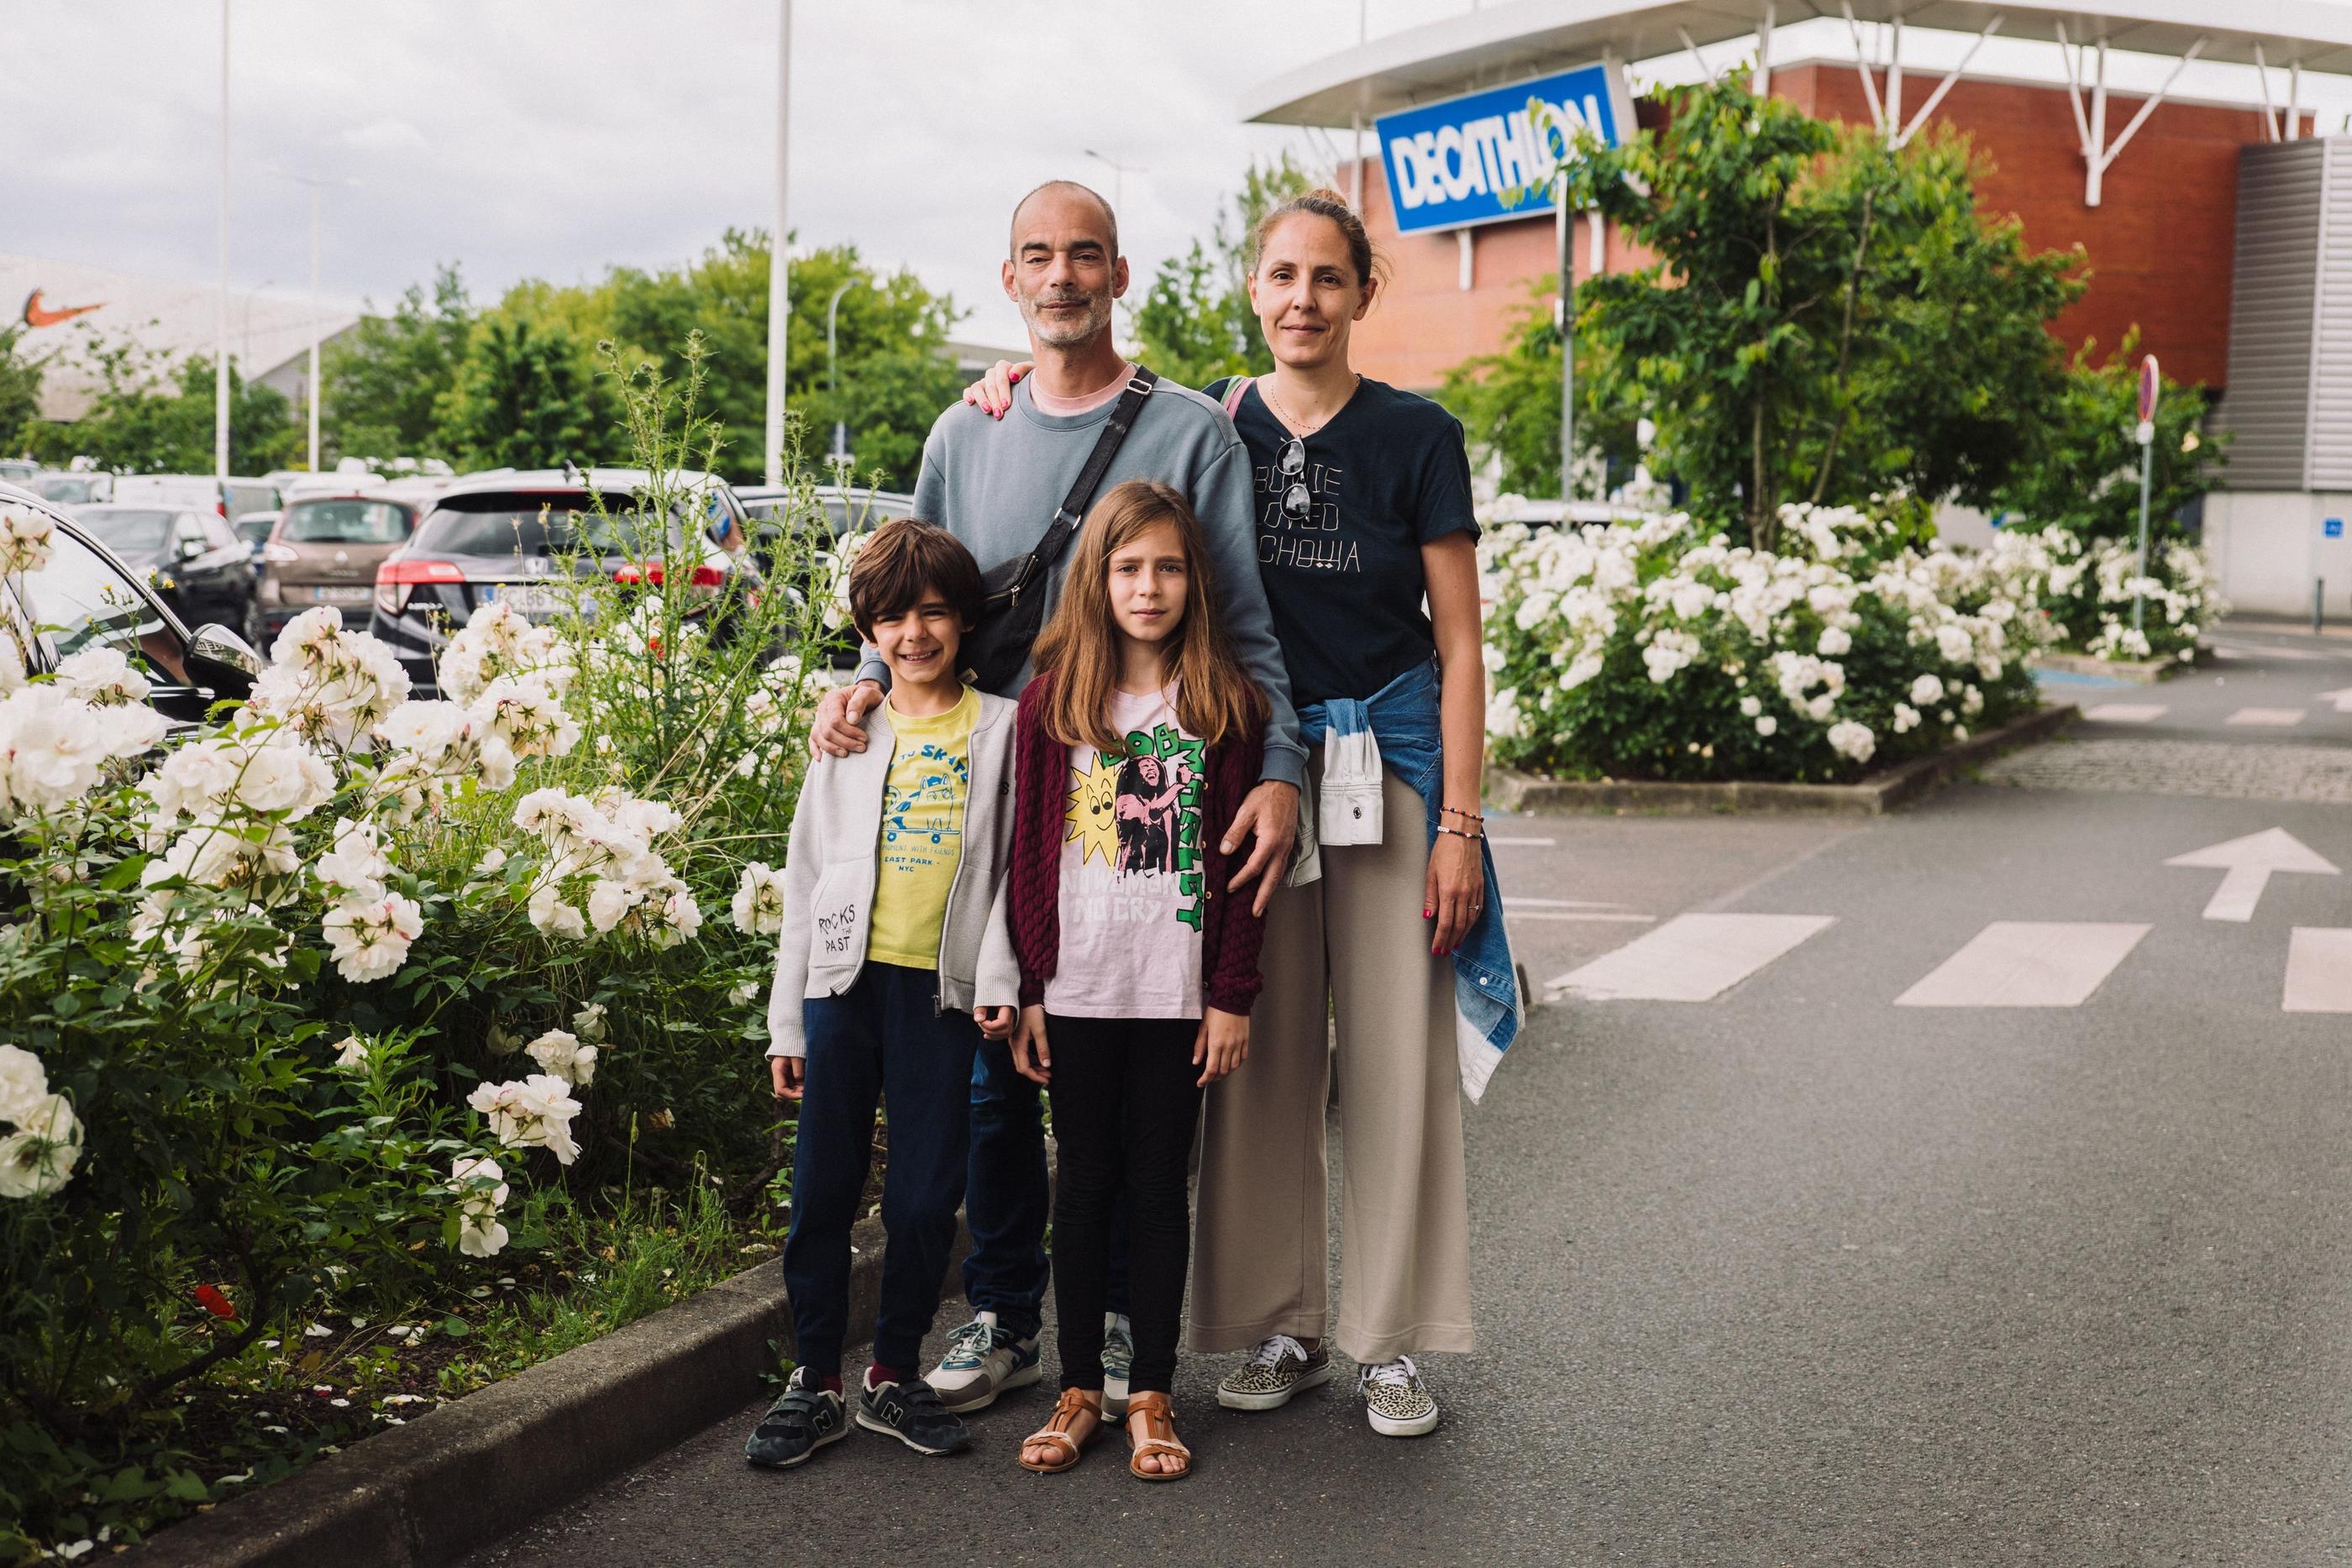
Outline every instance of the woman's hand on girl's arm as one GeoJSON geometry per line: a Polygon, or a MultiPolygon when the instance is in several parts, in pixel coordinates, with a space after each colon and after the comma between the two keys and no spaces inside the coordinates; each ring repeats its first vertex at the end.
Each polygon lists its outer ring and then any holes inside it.
{"type": "Polygon", "coordinates": [[[1001,420],[1013,405],[1013,386],[1034,369],[1034,361],[1010,362],[999,359],[980,380],[967,387],[962,394],[963,400],[1001,420]]]}
{"type": "Polygon", "coordinates": [[[1020,1019],[1012,1034],[1012,1053],[1016,1071],[1025,1077],[1042,1085],[1050,1082],[1050,1051],[1045,1030],[1045,1011],[1042,1006],[1028,1006],[1021,1009],[1020,1019]]]}
{"type": "Polygon", "coordinates": [[[1476,922],[1484,899],[1484,869],[1477,841],[1441,831],[1432,847],[1427,869],[1423,917],[1436,920],[1432,953],[1450,954],[1476,922]]]}
{"type": "Polygon", "coordinates": [[[972,1017],[985,1038],[993,1040],[1005,1040],[1013,1033],[1018,1016],[1017,1009],[1009,1006],[975,1007],[972,1017]]]}
{"type": "Polygon", "coordinates": [[[1204,1067],[1197,1084],[1203,1088],[1234,1071],[1246,1061],[1248,1051],[1249,1015],[1227,1012],[1212,1007],[1205,1009],[1196,1038],[1193,1064],[1204,1067]]]}

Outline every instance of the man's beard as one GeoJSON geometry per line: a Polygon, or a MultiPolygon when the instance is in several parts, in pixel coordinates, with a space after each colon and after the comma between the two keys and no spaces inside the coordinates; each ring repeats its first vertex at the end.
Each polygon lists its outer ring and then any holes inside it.
{"type": "Polygon", "coordinates": [[[1104,331],[1110,322],[1110,296],[1107,293],[1091,296],[1066,294],[1045,295],[1022,300],[1023,312],[1032,332],[1040,341],[1061,349],[1083,344],[1104,331]],[[1064,304],[1083,301],[1088,306],[1085,315],[1075,321],[1066,317],[1047,317],[1041,308],[1047,304],[1064,304]]]}

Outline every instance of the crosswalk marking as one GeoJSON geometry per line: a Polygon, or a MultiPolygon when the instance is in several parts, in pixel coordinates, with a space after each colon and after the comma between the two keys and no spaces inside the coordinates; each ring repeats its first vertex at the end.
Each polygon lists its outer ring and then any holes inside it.
{"type": "Polygon", "coordinates": [[[2231,715],[2225,722],[2230,726],[2285,727],[2300,724],[2307,715],[2306,708],[2275,708],[2249,706],[2240,709],[2231,715]]]}
{"type": "Polygon", "coordinates": [[[2159,704],[2103,704],[2085,709],[2084,718],[2092,721],[2108,723],[2149,723],[2168,712],[2168,706],[2159,704]]]}
{"type": "Polygon", "coordinates": [[[1593,999],[1708,1001],[1834,923],[1828,916],[1695,913],[1678,915],[1627,945],[1549,982],[1548,989],[1593,999]]]}
{"type": "Polygon", "coordinates": [[[1525,910],[1513,908],[1507,910],[1507,919],[1514,921],[1530,921],[1638,924],[1650,924],[1655,922],[1655,916],[1643,914],[1594,911],[1572,911],[1525,910]]]}
{"type": "Polygon", "coordinates": [[[2086,1000],[2152,927],[2146,924],[1996,921],[1989,925],[1958,952],[1895,1000],[1897,1007],[2075,1007],[2086,1000]]]}
{"type": "Polygon", "coordinates": [[[1558,841],[1554,837],[1520,837],[1490,835],[1488,841],[1490,845],[1496,847],[1554,847],[1558,841]]]}
{"type": "Polygon", "coordinates": [[[2284,1011],[2294,1013],[2352,1013],[2352,929],[2297,927],[2292,929],[2282,1006],[2284,1011]]]}

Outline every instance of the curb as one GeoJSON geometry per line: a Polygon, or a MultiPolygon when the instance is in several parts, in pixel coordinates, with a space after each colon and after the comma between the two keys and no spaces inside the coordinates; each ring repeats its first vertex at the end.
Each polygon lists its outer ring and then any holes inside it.
{"type": "MultiPolygon", "coordinates": [[[[265,1489],[169,1528],[129,1555],[150,1568],[432,1568],[455,1562],[648,1459],[747,1405],[773,1363],[769,1342],[792,1342],[780,1258],[768,1260],[622,1329],[360,1442],[265,1489]]],[[[884,1234],[877,1217],[853,1228],[849,1343],[871,1339],[878,1300],[884,1234]]],[[[971,1248],[960,1218],[950,1275],[971,1248]]]]}
{"type": "Polygon", "coordinates": [[[2044,652],[2034,656],[2034,664],[2039,668],[2057,673],[2100,677],[2143,685],[2157,685],[2211,660],[2210,645],[2201,644],[2197,649],[2198,659],[2187,663],[2178,659],[2134,661],[2113,661],[2084,654],[2044,652]]]}
{"type": "Polygon", "coordinates": [[[1500,768],[1489,772],[1486,798],[1503,810],[1563,814],[1591,812],[1686,814],[1741,811],[1769,814],[1877,816],[1926,795],[1956,773],[2009,749],[2043,738],[2079,716],[2076,704],[2058,702],[1931,756],[1916,758],[1858,783],[1847,785],[1758,782],[1559,781],[1500,768]]]}

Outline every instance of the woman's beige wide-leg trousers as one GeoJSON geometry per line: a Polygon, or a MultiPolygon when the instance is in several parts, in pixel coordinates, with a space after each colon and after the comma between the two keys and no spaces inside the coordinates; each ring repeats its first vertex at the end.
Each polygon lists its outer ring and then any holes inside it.
{"type": "MultiPolygon", "coordinates": [[[[1265,985],[1254,1010],[1249,1056],[1243,1068],[1209,1090],[1204,1109],[1188,1343],[1195,1353],[1242,1349],[1277,1333],[1312,1340],[1328,1332],[1326,1107],[1334,1057],[1327,1049],[1327,1019],[1336,1020],[1339,1110],[1345,1143],[1339,1348],[1361,1364],[1419,1353],[1473,1350],[1467,1267],[1467,1218],[1452,963],[1430,952],[1433,925],[1423,917],[1427,861],[1423,800],[1391,773],[1384,776],[1385,841],[1378,845],[1323,847],[1320,881],[1278,891],[1269,909],[1261,965],[1265,985]]],[[[1318,788],[1319,752],[1307,785],[1318,788]]]]}

